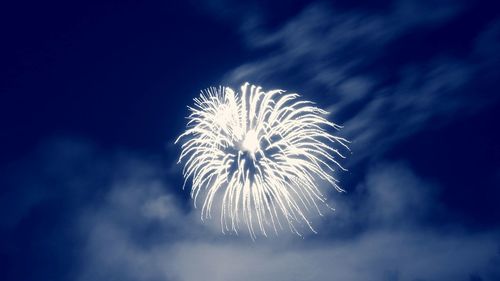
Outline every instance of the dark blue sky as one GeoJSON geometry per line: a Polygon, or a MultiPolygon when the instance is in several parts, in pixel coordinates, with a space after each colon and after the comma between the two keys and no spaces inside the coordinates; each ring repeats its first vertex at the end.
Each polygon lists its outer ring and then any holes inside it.
{"type": "Polygon", "coordinates": [[[58,1],[43,2],[14,1],[0,5],[0,280],[292,280],[336,279],[343,280],[431,280],[500,280],[500,141],[500,6],[494,1],[421,1],[416,0],[307,2],[300,1],[240,2],[227,0],[193,1],[58,1]],[[347,194],[330,193],[338,211],[317,221],[320,233],[302,238],[287,237],[278,243],[225,237],[211,226],[201,225],[186,192],[182,190],[182,174],[175,164],[180,150],[172,142],[184,129],[187,107],[203,88],[222,84],[236,88],[245,80],[267,87],[294,90],[332,112],[330,119],[346,126],[341,133],[352,141],[352,155],[344,162],[350,171],[339,175],[347,194]],[[274,263],[263,263],[262,259],[272,255],[274,263]],[[388,242],[394,250],[385,251],[388,242]]]}

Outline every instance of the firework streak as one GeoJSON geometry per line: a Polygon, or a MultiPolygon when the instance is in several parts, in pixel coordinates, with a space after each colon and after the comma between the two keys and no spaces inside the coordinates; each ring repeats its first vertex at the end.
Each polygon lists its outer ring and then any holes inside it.
{"type": "Polygon", "coordinates": [[[339,187],[337,180],[332,176],[335,167],[345,170],[336,159],[344,157],[338,149],[347,149],[348,140],[329,133],[342,127],[325,119],[327,112],[315,106],[313,102],[300,100],[300,95],[279,90],[263,91],[261,87],[244,83],[239,94],[228,87],[211,88],[203,90],[199,97],[194,99],[195,105],[191,107],[186,130],[175,142],[182,141],[182,151],[178,162],[184,162],[183,174],[186,181],[192,180],[191,196],[196,207],[198,199],[202,197],[201,219],[211,218],[214,210],[220,213],[222,231],[238,233],[241,222],[245,225],[253,239],[258,231],[267,237],[270,230],[278,235],[278,229],[288,228],[293,232],[300,235],[298,225],[305,223],[310,230],[315,232],[308,217],[312,210],[321,215],[320,206],[327,206],[327,200],[318,187],[318,182],[325,181],[332,185],[337,191],[344,191],[339,187]]]}

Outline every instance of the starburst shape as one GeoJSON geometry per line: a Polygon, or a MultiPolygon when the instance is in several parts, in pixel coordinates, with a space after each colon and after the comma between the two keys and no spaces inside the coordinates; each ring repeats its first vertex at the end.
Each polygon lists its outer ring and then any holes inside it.
{"type": "Polygon", "coordinates": [[[278,234],[278,229],[288,228],[293,232],[300,235],[298,224],[304,224],[315,233],[309,218],[312,209],[321,215],[321,206],[329,207],[318,183],[327,182],[338,191],[343,191],[333,175],[336,168],[344,169],[337,159],[345,157],[338,149],[348,150],[348,140],[330,133],[342,127],[327,120],[327,112],[317,107],[310,101],[302,100],[298,94],[277,90],[263,91],[261,87],[244,83],[239,94],[228,87],[208,88],[194,99],[194,107],[188,107],[190,111],[186,131],[180,135],[176,142],[183,141],[179,162],[184,162],[183,174],[185,179],[185,185],[191,178],[191,194],[196,208],[198,200],[202,197],[201,220],[212,217],[214,210],[219,211],[222,233],[231,232],[238,233],[243,223],[253,239],[258,231],[266,236],[271,231],[278,234]]]}

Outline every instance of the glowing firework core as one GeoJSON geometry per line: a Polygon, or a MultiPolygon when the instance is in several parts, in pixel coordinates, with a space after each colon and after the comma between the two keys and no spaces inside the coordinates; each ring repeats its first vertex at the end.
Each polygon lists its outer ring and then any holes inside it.
{"type": "Polygon", "coordinates": [[[198,195],[203,194],[202,219],[211,217],[214,201],[221,202],[215,210],[220,212],[222,231],[238,232],[241,219],[246,225],[253,239],[256,225],[265,236],[269,227],[275,231],[286,223],[292,232],[299,234],[295,226],[298,222],[303,222],[314,232],[307,216],[311,207],[321,214],[317,201],[327,206],[326,200],[315,183],[320,179],[328,182],[339,191],[343,191],[337,184],[337,180],[331,175],[334,171],[332,164],[343,169],[334,156],[345,158],[333,145],[338,144],[348,150],[346,139],[328,133],[327,128],[340,129],[341,127],[324,119],[327,112],[314,106],[311,102],[298,100],[299,94],[288,94],[281,90],[262,91],[260,87],[246,83],[241,88],[241,95],[228,88],[210,88],[201,93],[200,98],[195,98],[195,108],[189,107],[191,112],[188,123],[188,129],[176,140],[187,139],[183,144],[179,162],[187,158],[183,172],[186,181],[192,177],[191,195],[196,206],[198,195]]]}
{"type": "Polygon", "coordinates": [[[255,153],[260,149],[259,144],[259,140],[257,134],[254,130],[249,130],[246,134],[241,146],[243,150],[250,153],[252,157],[255,157],[255,153]]]}

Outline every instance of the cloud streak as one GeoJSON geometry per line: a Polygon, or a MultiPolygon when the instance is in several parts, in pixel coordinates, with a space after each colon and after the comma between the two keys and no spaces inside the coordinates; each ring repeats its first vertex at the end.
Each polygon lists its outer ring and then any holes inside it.
{"type": "MultiPolygon", "coordinates": [[[[279,86],[294,89],[314,100],[321,100],[324,105],[328,105],[334,121],[342,123],[345,127],[344,135],[353,140],[353,163],[382,154],[395,143],[426,128],[443,124],[458,112],[468,113],[486,103],[476,101],[464,94],[464,89],[475,81],[488,60],[483,56],[478,56],[474,50],[460,58],[439,53],[424,56],[417,62],[406,54],[408,48],[398,47],[404,37],[412,32],[426,30],[440,25],[456,16],[464,9],[460,3],[451,4],[445,1],[432,4],[420,1],[396,1],[386,12],[371,12],[352,10],[340,10],[323,3],[311,5],[298,15],[276,30],[269,30],[260,25],[243,25],[243,37],[251,49],[267,49],[268,55],[258,60],[246,63],[229,72],[225,79],[230,84],[250,79],[264,85],[279,86]]],[[[485,46],[478,38],[477,46],[485,46]]],[[[418,50],[409,48],[418,54],[418,50]]]]}
{"type": "Polygon", "coordinates": [[[346,204],[350,217],[347,223],[352,235],[300,239],[291,235],[278,239],[266,239],[253,242],[247,237],[222,236],[217,228],[199,223],[197,210],[182,210],[166,184],[148,171],[157,169],[145,163],[139,170],[148,174],[130,175],[126,181],[119,180],[113,184],[104,201],[82,217],[80,222],[87,235],[80,280],[94,280],[114,277],[123,280],[303,280],[329,279],[354,280],[467,280],[471,276],[477,275],[492,281],[499,275],[500,250],[496,232],[474,234],[461,231],[457,228],[450,230],[429,229],[418,222],[419,216],[425,216],[435,201],[431,191],[433,186],[418,178],[406,166],[399,164],[383,164],[372,170],[363,184],[367,194],[363,202],[364,209],[359,210],[346,204]],[[361,231],[354,230],[359,222],[367,226],[361,231]]]}

